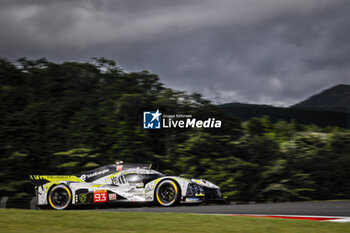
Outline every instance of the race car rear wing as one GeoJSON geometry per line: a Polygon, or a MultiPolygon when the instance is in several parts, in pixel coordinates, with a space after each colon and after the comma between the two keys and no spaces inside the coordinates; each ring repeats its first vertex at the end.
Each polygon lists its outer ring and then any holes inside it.
{"type": "Polygon", "coordinates": [[[50,182],[66,181],[79,182],[85,182],[76,176],[62,175],[30,175],[29,178],[29,182],[34,185],[36,186],[40,186],[50,182]]]}

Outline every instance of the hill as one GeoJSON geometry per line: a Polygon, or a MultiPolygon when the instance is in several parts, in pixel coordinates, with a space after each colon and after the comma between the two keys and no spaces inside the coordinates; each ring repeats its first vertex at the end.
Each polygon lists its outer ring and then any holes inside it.
{"type": "Polygon", "coordinates": [[[293,108],[302,108],[315,109],[315,110],[319,109],[337,111],[342,111],[346,112],[347,109],[350,108],[350,85],[342,84],[337,85],[322,91],[320,93],[313,95],[305,100],[290,107],[293,108]]]}
{"type": "Polygon", "coordinates": [[[289,121],[294,120],[301,124],[314,124],[322,127],[329,126],[336,126],[346,128],[350,128],[350,118],[349,114],[350,108],[350,85],[343,84],[339,84],[325,90],[308,98],[307,99],[288,108],[265,105],[238,103],[231,103],[220,105],[223,111],[228,114],[233,115],[241,120],[246,120],[253,117],[257,117],[268,116],[273,121],[284,120],[289,121]]]}
{"type": "Polygon", "coordinates": [[[227,104],[220,105],[221,109],[226,113],[234,116],[241,120],[246,120],[253,117],[260,117],[267,116],[274,122],[281,120],[289,121],[294,120],[299,123],[307,125],[314,124],[322,127],[331,126],[336,126],[344,128],[348,128],[346,112],[328,110],[305,108],[289,108],[277,107],[266,105],[247,104],[241,103],[229,103],[227,104]]]}

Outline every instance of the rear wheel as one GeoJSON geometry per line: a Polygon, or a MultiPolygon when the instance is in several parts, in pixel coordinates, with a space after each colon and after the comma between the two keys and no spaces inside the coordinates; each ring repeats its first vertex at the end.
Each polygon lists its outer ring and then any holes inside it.
{"type": "Polygon", "coordinates": [[[180,198],[181,194],[180,195],[180,190],[178,186],[175,181],[171,180],[164,180],[157,186],[155,195],[156,197],[157,202],[162,206],[167,207],[173,206],[177,204],[180,198]]]}
{"type": "Polygon", "coordinates": [[[51,189],[49,193],[48,200],[49,204],[53,209],[60,210],[68,208],[71,203],[72,199],[72,195],[70,189],[65,185],[62,184],[55,186],[51,189]]]}

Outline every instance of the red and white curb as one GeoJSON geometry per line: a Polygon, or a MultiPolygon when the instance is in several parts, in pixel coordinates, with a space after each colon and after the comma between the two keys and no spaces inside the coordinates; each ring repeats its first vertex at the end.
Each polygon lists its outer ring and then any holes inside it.
{"type": "Polygon", "coordinates": [[[332,216],[314,216],[294,215],[266,215],[246,214],[220,214],[218,215],[233,216],[253,217],[278,218],[283,219],[305,220],[315,221],[330,222],[350,222],[350,217],[332,216]]]}

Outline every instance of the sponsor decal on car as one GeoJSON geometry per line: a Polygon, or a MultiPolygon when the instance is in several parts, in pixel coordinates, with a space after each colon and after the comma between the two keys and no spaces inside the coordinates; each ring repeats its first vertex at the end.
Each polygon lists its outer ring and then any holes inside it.
{"type": "Polygon", "coordinates": [[[198,198],[186,198],[186,202],[196,202],[201,200],[198,198]]]}
{"type": "Polygon", "coordinates": [[[79,202],[81,203],[85,203],[87,200],[87,193],[80,193],[79,196],[79,202]]]}
{"type": "Polygon", "coordinates": [[[96,190],[95,192],[94,190],[93,197],[93,201],[94,203],[98,203],[107,202],[107,190],[96,190]]]}
{"type": "Polygon", "coordinates": [[[117,196],[116,193],[109,193],[108,198],[110,201],[115,200],[117,200],[117,196]]]}
{"type": "Polygon", "coordinates": [[[110,169],[107,169],[100,171],[89,174],[84,174],[79,178],[84,181],[88,178],[94,177],[100,175],[102,175],[110,171],[108,170],[110,169]]]}

